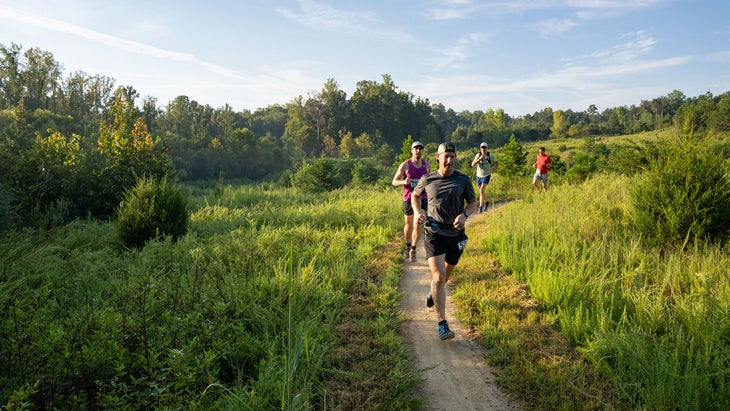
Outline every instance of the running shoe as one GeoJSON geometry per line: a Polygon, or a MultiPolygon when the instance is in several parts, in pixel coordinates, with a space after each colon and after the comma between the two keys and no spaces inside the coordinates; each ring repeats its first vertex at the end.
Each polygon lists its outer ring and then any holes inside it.
{"type": "Polygon", "coordinates": [[[455,335],[449,328],[448,323],[444,322],[445,323],[438,325],[438,330],[439,338],[442,340],[450,339],[455,337],[455,335]]]}
{"type": "Polygon", "coordinates": [[[416,249],[417,248],[413,247],[409,250],[409,256],[410,262],[415,262],[416,260],[416,249]]]}
{"type": "Polygon", "coordinates": [[[427,308],[430,308],[434,306],[434,301],[432,297],[430,290],[426,297],[425,304],[427,308]]]}

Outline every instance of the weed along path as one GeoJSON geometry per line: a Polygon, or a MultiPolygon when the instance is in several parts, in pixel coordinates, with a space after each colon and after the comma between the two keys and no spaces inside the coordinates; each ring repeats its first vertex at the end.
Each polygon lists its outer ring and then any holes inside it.
{"type": "MultiPolygon", "coordinates": [[[[473,339],[455,315],[455,307],[447,287],[447,317],[450,327],[457,336],[453,339],[442,341],[438,338],[434,309],[425,307],[425,297],[429,290],[431,275],[424,254],[421,235],[421,243],[418,247],[418,258],[416,262],[404,261],[404,273],[400,281],[399,288],[402,293],[401,308],[406,316],[402,332],[406,340],[410,345],[417,367],[425,371],[424,380],[420,387],[420,392],[426,399],[423,410],[518,410],[519,408],[497,385],[496,380],[484,360],[484,349],[477,341],[473,339]]],[[[458,265],[453,276],[459,276],[458,265]]],[[[473,217],[482,218],[486,213],[473,217]]]]}

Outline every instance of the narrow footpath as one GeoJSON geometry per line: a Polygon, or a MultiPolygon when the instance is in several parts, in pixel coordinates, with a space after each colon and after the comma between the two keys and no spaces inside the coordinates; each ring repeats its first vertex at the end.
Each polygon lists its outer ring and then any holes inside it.
{"type": "MultiPolygon", "coordinates": [[[[431,274],[424,256],[422,235],[416,262],[404,261],[404,274],[399,283],[399,288],[402,293],[401,308],[406,316],[402,331],[404,338],[410,345],[414,359],[418,368],[424,370],[424,381],[419,388],[421,394],[426,396],[425,411],[450,410],[519,410],[518,406],[497,386],[495,378],[484,360],[484,348],[468,334],[462,323],[456,317],[455,308],[447,285],[446,315],[451,329],[457,336],[453,339],[442,341],[438,338],[434,309],[425,307],[425,297],[429,290],[431,274]]],[[[467,222],[467,235],[470,222],[478,218],[484,218],[488,213],[474,215],[467,222]]],[[[460,274],[458,265],[453,274],[456,278],[460,274]]],[[[477,244],[472,239],[471,244],[477,244]]]]}

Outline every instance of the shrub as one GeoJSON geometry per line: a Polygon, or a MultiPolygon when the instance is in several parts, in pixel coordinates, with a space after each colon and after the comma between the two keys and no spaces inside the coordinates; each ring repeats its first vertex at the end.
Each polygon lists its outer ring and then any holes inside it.
{"type": "Polygon", "coordinates": [[[305,162],[299,170],[294,174],[293,179],[294,185],[307,192],[317,192],[330,191],[340,187],[341,185],[339,169],[331,159],[324,158],[320,158],[311,163],[305,162]]]}
{"type": "Polygon", "coordinates": [[[369,185],[373,184],[377,182],[380,175],[380,170],[375,165],[370,162],[362,160],[358,160],[355,164],[352,171],[352,183],[355,185],[369,185]]]}
{"type": "Polygon", "coordinates": [[[654,239],[659,245],[669,245],[698,238],[725,239],[730,231],[730,181],[725,160],[715,152],[687,142],[674,145],[667,145],[657,157],[650,160],[647,171],[637,178],[637,183],[633,185],[630,193],[635,212],[635,224],[640,233],[647,238],[654,239]]]}
{"type": "Polygon", "coordinates": [[[183,194],[179,185],[169,181],[166,176],[158,180],[150,177],[141,177],[134,188],[125,192],[123,201],[119,208],[118,217],[118,225],[120,237],[124,244],[133,247],[142,247],[148,240],[169,234],[176,241],[186,233],[188,228],[189,216],[187,208],[189,200],[187,195],[183,194]]]}
{"type": "Polygon", "coordinates": [[[527,165],[527,155],[522,144],[516,140],[514,134],[509,137],[510,138],[509,142],[504,146],[502,155],[499,162],[500,173],[508,177],[525,176],[530,173],[530,169],[527,165]]]}

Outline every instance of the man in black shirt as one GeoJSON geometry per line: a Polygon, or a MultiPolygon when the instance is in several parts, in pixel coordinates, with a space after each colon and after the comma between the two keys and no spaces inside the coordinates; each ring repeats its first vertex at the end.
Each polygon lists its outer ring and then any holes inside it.
{"type": "Polygon", "coordinates": [[[414,220],[421,224],[425,223],[425,250],[432,276],[431,289],[426,298],[427,307],[435,306],[437,317],[439,338],[443,340],[453,338],[454,334],[449,328],[445,316],[445,286],[459,260],[467,241],[467,237],[464,231],[465,223],[468,216],[476,211],[477,205],[474,189],[469,176],[455,169],[456,155],[454,143],[441,143],[437,151],[438,169],[422,177],[411,195],[414,213],[414,220]],[[424,192],[428,197],[428,208],[426,216],[419,206],[424,192]]]}

